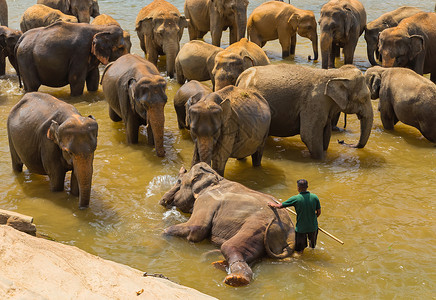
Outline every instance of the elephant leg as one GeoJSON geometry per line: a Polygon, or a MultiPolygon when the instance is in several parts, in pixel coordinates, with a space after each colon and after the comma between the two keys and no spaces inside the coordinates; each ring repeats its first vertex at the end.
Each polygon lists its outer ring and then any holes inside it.
{"type": "Polygon", "coordinates": [[[5,75],[6,67],[6,59],[5,55],[1,52],[0,53],[0,76],[5,75]]]}
{"type": "Polygon", "coordinates": [[[263,42],[261,37],[260,36],[257,32],[257,31],[254,26],[251,27],[250,36],[250,41],[256,44],[260,47],[263,47],[262,42],[263,42]]]}
{"type": "Polygon", "coordinates": [[[334,131],[340,131],[340,130],[337,126],[340,116],[341,112],[339,112],[333,116],[331,120],[331,129],[334,131]]]}
{"type": "Polygon", "coordinates": [[[177,60],[176,59],[175,66],[176,76],[177,82],[181,85],[183,85],[185,83],[186,79],[183,72],[183,69],[179,61],[177,60]]]}
{"type": "Polygon", "coordinates": [[[171,226],[165,229],[164,232],[165,235],[169,235],[181,237],[187,237],[190,233],[190,228],[185,224],[187,223],[181,223],[183,224],[179,224],[171,226]]]}
{"type": "Polygon", "coordinates": [[[354,53],[357,43],[357,41],[355,42],[346,44],[343,49],[344,59],[344,64],[351,64],[353,63],[354,53]]]}
{"type": "Polygon", "coordinates": [[[53,170],[50,172],[48,172],[48,174],[50,181],[50,189],[52,192],[63,191],[64,189],[65,174],[66,172],[62,170],[53,170]]]}
{"type": "Polygon", "coordinates": [[[79,196],[79,187],[78,183],[74,170],[73,170],[71,174],[70,185],[70,194],[75,196],[79,196]]]}
{"type": "Polygon", "coordinates": [[[263,154],[264,147],[266,139],[266,136],[264,140],[264,141],[261,146],[259,146],[256,152],[251,156],[252,158],[252,163],[253,167],[257,167],[261,166],[261,162],[263,154]]]}
{"type": "Polygon", "coordinates": [[[296,41],[297,40],[296,33],[294,33],[291,37],[290,49],[290,53],[291,55],[295,55],[296,41]]]}
{"type": "Polygon", "coordinates": [[[337,46],[334,48],[334,52],[335,58],[339,58],[340,56],[340,48],[341,47],[337,46]]]}
{"type": "Polygon", "coordinates": [[[17,152],[16,152],[15,148],[12,143],[9,137],[9,144],[10,152],[11,156],[12,166],[13,171],[18,172],[22,172],[23,166],[23,164],[20,159],[17,152]]]}
{"type": "Polygon", "coordinates": [[[325,125],[318,120],[314,121],[318,116],[314,116],[312,113],[312,116],[301,116],[300,135],[301,139],[306,145],[310,153],[312,158],[317,159],[324,159],[324,138],[323,134],[325,125]]]}
{"type": "Polygon", "coordinates": [[[117,122],[121,121],[122,119],[110,106],[109,109],[109,116],[112,121],[117,122]]]}
{"type": "Polygon", "coordinates": [[[192,159],[191,166],[193,166],[198,163],[200,162],[200,157],[198,152],[198,148],[196,143],[194,143],[194,148],[193,157],[192,159]]]}
{"type": "Polygon", "coordinates": [[[236,28],[234,27],[236,26],[231,26],[230,29],[230,44],[232,44],[238,41],[237,36],[238,38],[238,33],[236,28]]]}
{"type": "Polygon", "coordinates": [[[333,41],[331,52],[329,54],[329,61],[328,68],[335,68],[335,65],[336,53],[341,50],[340,49],[339,46],[337,46],[333,41]]]}
{"type": "Polygon", "coordinates": [[[125,121],[126,123],[126,127],[127,143],[132,144],[137,144],[138,142],[138,138],[140,122],[138,119],[138,117],[132,116],[128,117],[127,117],[125,121]]]}
{"type": "Polygon", "coordinates": [[[231,155],[235,141],[236,133],[234,134],[228,134],[223,136],[220,143],[219,142],[219,147],[215,150],[213,152],[212,163],[212,167],[216,172],[222,176],[224,176],[225,165],[226,165],[228,159],[231,155]]]}
{"type": "Polygon", "coordinates": [[[325,152],[328,148],[331,137],[332,130],[332,126],[330,122],[327,122],[326,126],[324,127],[323,136],[323,149],[325,152]]]}
{"type": "Polygon", "coordinates": [[[82,71],[85,67],[86,66],[82,66],[78,65],[80,66],[75,66],[73,70],[71,70],[68,76],[68,78],[70,85],[70,90],[71,96],[79,96],[83,94],[83,92],[86,80],[86,73],[82,71]]]}
{"type": "Polygon", "coordinates": [[[194,40],[198,38],[198,32],[194,26],[193,26],[191,22],[188,22],[188,28],[189,38],[190,40],[194,40]]]}
{"type": "Polygon", "coordinates": [[[434,72],[431,72],[430,79],[433,83],[436,83],[436,71],[432,71],[434,72]]]}
{"type": "Polygon", "coordinates": [[[86,86],[88,91],[93,92],[98,90],[99,84],[99,70],[97,66],[96,68],[89,72],[88,73],[86,79],[86,86]]]}
{"type": "Polygon", "coordinates": [[[283,59],[291,55],[291,42],[289,36],[289,34],[285,31],[279,31],[278,33],[279,41],[280,45],[281,43],[282,51],[282,57],[283,59]]]}
{"type": "Polygon", "coordinates": [[[388,103],[383,103],[383,105],[380,101],[379,112],[380,110],[380,116],[384,129],[389,130],[393,130],[396,122],[395,121],[395,114],[392,106],[388,103]]]}
{"type": "Polygon", "coordinates": [[[223,27],[221,23],[220,16],[217,11],[216,13],[211,13],[210,26],[210,31],[212,39],[212,44],[215,46],[220,47],[220,44],[222,36],[222,29],[223,27]]]}

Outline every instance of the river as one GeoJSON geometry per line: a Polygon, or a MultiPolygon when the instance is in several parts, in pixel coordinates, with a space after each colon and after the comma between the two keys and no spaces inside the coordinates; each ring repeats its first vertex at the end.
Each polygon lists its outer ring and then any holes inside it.
{"type": "MultiPolygon", "coordinates": [[[[435,206],[436,148],[415,129],[400,123],[391,132],[383,129],[377,109],[378,100],[373,102],[375,120],[367,146],[362,149],[352,149],[338,144],[337,139],[355,143],[359,136],[359,123],[356,116],[349,116],[346,131],[333,133],[325,161],[311,160],[307,149],[298,136],[289,138],[268,138],[261,168],[252,168],[250,159],[245,161],[229,160],[226,169],[226,178],[237,181],[253,189],[272,194],[283,200],[296,193],[296,179],[308,178],[310,190],[319,196],[322,207],[319,225],[345,242],[343,246],[320,232],[316,249],[306,250],[301,258],[281,261],[264,259],[253,265],[254,279],[249,286],[236,288],[223,284],[225,273],[212,267],[210,263],[221,257],[215,254],[204,257],[204,253],[215,248],[207,241],[192,245],[183,239],[163,236],[161,231],[168,226],[187,220],[189,216],[174,210],[167,210],[158,204],[159,199],[172,185],[181,166],[189,167],[192,156],[193,146],[189,133],[178,129],[172,98],[179,87],[176,81],[168,78],[165,132],[164,144],[167,155],[163,158],[156,157],[154,149],[147,145],[144,128],[138,145],[126,145],[124,124],[112,122],[108,116],[108,107],[101,89],[94,93],[85,92],[83,96],[71,98],[68,87],[56,89],[41,86],[40,91],[50,93],[75,105],[83,116],[93,114],[99,123],[98,147],[95,153],[93,182],[90,206],[87,210],[78,210],[78,199],[65,192],[50,193],[48,178],[26,172],[16,175],[12,172],[6,129],[6,119],[12,107],[23,95],[12,67],[8,63],[6,76],[0,79],[0,207],[33,216],[39,232],[65,244],[73,245],[98,256],[132,266],[150,274],[163,274],[173,281],[193,288],[221,299],[305,299],[309,298],[428,299],[434,297],[436,289],[436,273],[435,206]]],[[[149,1],[119,1],[99,0],[100,12],[113,16],[132,36],[132,52],[143,56],[134,28],[136,15],[149,1]]],[[[384,1],[363,0],[369,21],[404,4],[418,7],[426,11],[433,11],[434,0],[384,1]]],[[[295,58],[288,58],[287,62],[321,67],[321,62],[307,62],[307,56],[312,53],[309,40],[298,37],[295,58]]],[[[9,26],[19,29],[19,19],[23,12],[37,1],[9,1],[9,26]]],[[[363,71],[370,66],[366,56],[366,44],[362,36],[356,49],[355,64],[363,71]]],[[[313,10],[318,20],[324,0],[292,1],[297,7],[313,10]]],[[[275,40],[264,47],[273,63],[281,61],[281,47],[275,40]]],[[[264,1],[250,0],[249,13],[264,1]]],[[[183,0],[171,2],[183,12],[183,0]]],[[[188,32],[185,28],[182,44],[188,42],[188,32]]],[[[228,33],[224,33],[224,44],[228,43],[228,33]]],[[[204,39],[210,42],[210,33],[204,39]]]]}

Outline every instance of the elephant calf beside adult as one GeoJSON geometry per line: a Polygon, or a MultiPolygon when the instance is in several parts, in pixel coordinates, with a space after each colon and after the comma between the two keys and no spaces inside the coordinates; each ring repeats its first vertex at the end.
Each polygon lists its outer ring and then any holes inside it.
{"type": "Polygon", "coordinates": [[[164,107],[167,101],[167,97],[165,93],[166,82],[154,65],[148,61],[136,55],[131,54],[127,54],[107,66],[103,73],[101,81],[105,97],[109,105],[109,116],[114,121],[124,121],[126,127],[127,143],[138,143],[139,126],[143,125],[147,125],[147,133],[148,143],[155,146],[157,156],[162,157],[166,154],[163,146],[164,130],[164,107]]]}
{"type": "Polygon", "coordinates": [[[44,27],[59,21],[75,23],[79,23],[76,17],[71,15],[63,14],[60,10],[52,8],[42,4],[36,4],[26,9],[26,10],[21,18],[20,23],[20,27],[23,33],[31,29],[40,27],[44,27]]]}
{"type": "Polygon", "coordinates": [[[177,236],[186,238],[189,242],[200,242],[208,237],[215,244],[219,246],[226,261],[218,261],[213,264],[223,269],[228,268],[229,272],[225,279],[225,283],[234,286],[248,285],[254,276],[249,264],[266,255],[272,258],[281,259],[291,255],[294,248],[295,233],[293,224],[288,214],[285,210],[274,211],[268,207],[268,201],[275,200],[273,196],[252,190],[238,183],[227,180],[219,175],[205,163],[199,163],[192,167],[188,173],[183,167],[179,173],[178,182],[162,198],[159,203],[168,208],[175,206],[183,212],[192,214],[187,222],[169,227],[164,230],[164,234],[177,236]]]}
{"type": "Polygon", "coordinates": [[[354,147],[363,148],[366,144],[370,135],[373,122],[373,113],[369,91],[361,71],[351,65],[345,65],[338,69],[325,70],[312,68],[299,65],[283,64],[253,67],[243,72],[237,80],[237,86],[259,93],[265,98],[271,108],[271,123],[269,131],[269,135],[273,136],[286,137],[299,134],[309,150],[312,157],[316,159],[323,159],[329,144],[332,128],[332,119],[341,112],[348,114],[356,114],[360,120],[361,132],[359,141],[354,147]]]}
{"type": "Polygon", "coordinates": [[[18,75],[18,66],[15,51],[15,47],[18,41],[22,35],[22,31],[13,30],[5,26],[0,26],[0,76],[5,75],[6,69],[6,57],[8,58],[11,64],[14,68],[18,75]]]}
{"type": "Polygon", "coordinates": [[[435,124],[436,118],[436,85],[426,78],[407,68],[385,68],[377,66],[368,69],[365,74],[365,77],[371,92],[371,98],[375,99],[379,98],[379,108],[381,120],[384,128],[388,130],[393,130],[395,124],[399,121],[416,128],[420,131],[425,138],[436,144],[436,128],[435,124]]]}
{"type": "MultiPolygon", "coordinates": [[[[314,60],[318,60],[318,45],[317,24],[313,11],[299,9],[287,3],[276,1],[269,1],[255,8],[249,17],[247,25],[247,30],[250,40],[261,47],[263,47],[267,41],[279,39],[282,49],[282,59],[295,54],[296,40],[296,34],[311,40],[314,54],[314,60]]],[[[309,55],[309,60],[312,58],[309,55]]]]}
{"type": "Polygon", "coordinates": [[[72,170],[71,179],[71,194],[79,196],[79,207],[84,208],[89,205],[93,167],[94,152],[97,145],[98,124],[92,116],[84,117],[71,105],[45,93],[26,93],[21,100],[13,107],[8,117],[7,126],[9,145],[12,162],[12,167],[15,172],[21,172],[24,164],[30,172],[48,176],[50,180],[50,187],[52,191],[63,191],[66,172],[72,170]]]}
{"type": "Polygon", "coordinates": [[[99,15],[99,6],[97,0],[38,0],[36,4],[42,4],[61,11],[62,13],[75,16],[80,23],[89,23],[91,16],[95,18],[99,15]]]}

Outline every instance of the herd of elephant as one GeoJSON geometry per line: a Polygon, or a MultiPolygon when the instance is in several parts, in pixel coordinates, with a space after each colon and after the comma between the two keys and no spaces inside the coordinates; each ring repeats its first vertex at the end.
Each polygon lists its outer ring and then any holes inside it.
{"type": "Polygon", "coordinates": [[[193,214],[188,222],[167,228],[164,233],[185,237],[194,242],[209,238],[220,247],[226,260],[215,264],[230,271],[224,282],[236,286],[249,283],[253,275],[249,264],[264,255],[281,258],[292,253],[294,230],[288,214],[269,209],[266,203],[274,197],[247,188],[223,178],[226,163],[229,158],[241,159],[251,155],[253,166],[260,166],[267,136],[287,137],[299,134],[314,159],[323,159],[340,113],[356,114],[360,121],[360,139],[353,147],[364,148],[369,138],[373,123],[372,99],[379,99],[379,109],[384,129],[391,129],[399,121],[417,128],[430,141],[436,144],[436,85],[436,13],[424,12],[412,7],[401,7],[367,24],[365,9],[358,0],[331,0],[322,7],[319,22],[322,69],[289,64],[271,64],[262,48],[267,41],[278,39],[282,48],[282,58],[295,55],[296,34],[312,40],[314,60],[318,59],[318,26],[313,12],[278,1],[265,2],[253,10],[247,19],[247,0],[186,0],[183,17],[175,6],[164,0],[155,0],[138,12],[135,28],[146,59],[130,53],[130,36],[113,17],[100,13],[97,0],[38,0],[37,4],[27,9],[20,22],[21,32],[7,28],[7,1],[0,0],[0,75],[5,75],[5,57],[9,58],[26,93],[10,112],[7,127],[13,171],[21,172],[24,164],[32,172],[49,176],[51,191],[63,190],[66,171],[71,171],[71,194],[79,196],[79,207],[89,206],[94,155],[97,145],[98,124],[92,116],[84,117],[71,105],[45,93],[37,92],[40,86],[61,87],[69,84],[72,97],[82,95],[86,83],[87,91],[96,91],[101,83],[105,98],[109,105],[109,118],[114,121],[124,121],[128,143],[138,143],[139,126],[146,124],[148,143],[155,146],[157,156],[164,157],[164,107],[167,101],[165,80],[156,67],[160,55],[166,55],[166,72],[182,85],[174,97],[174,105],[180,130],[190,130],[194,145],[191,171],[181,170],[177,183],[159,202],[166,207],[173,206],[193,214]],[[367,44],[369,62],[375,66],[379,60],[382,66],[371,67],[364,74],[352,64],[357,41],[364,31],[367,44]],[[230,32],[230,46],[225,49],[220,47],[222,32],[228,28],[230,32]],[[335,58],[340,55],[340,47],[343,51],[345,65],[335,70],[335,58]],[[191,41],[179,48],[185,26],[191,41]],[[210,30],[212,45],[202,41],[202,37],[210,30]],[[212,80],[212,89],[198,81],[212,80]],[[99,64],[106,65],[100,81],[99,64]],[[421,75],[431,72],[430,81],[421,75]],[[217,213],[226,216],[220,222],[217,213]]]}

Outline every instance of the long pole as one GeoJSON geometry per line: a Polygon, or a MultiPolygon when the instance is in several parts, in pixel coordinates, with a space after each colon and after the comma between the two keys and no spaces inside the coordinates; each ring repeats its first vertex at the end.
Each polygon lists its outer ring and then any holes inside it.
{"type": "MultiPolygon", "coordinates": [[[[320,231],[336,241],[343,245],[344,243],[344,242],[328,232],[320,227],[318,227],[319,231],[320,231]]],[[[287,207],[286,206],[286,210],[287,210],[292,213],[292,214],[297,215],[294,211],[287,207]]],[[[280,204],[282,203],[278,201],[275,199],[271,199],[278,204],[280,204]]]]}

